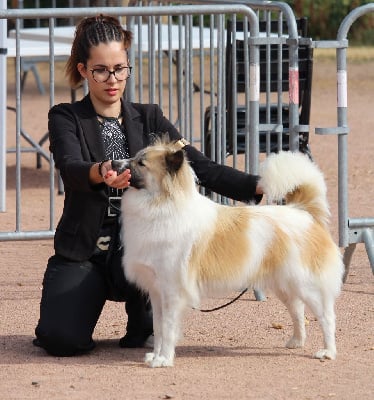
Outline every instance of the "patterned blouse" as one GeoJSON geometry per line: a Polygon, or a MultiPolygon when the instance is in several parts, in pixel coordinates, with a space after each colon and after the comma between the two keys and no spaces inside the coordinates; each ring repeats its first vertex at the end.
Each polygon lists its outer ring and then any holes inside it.
{"type": "MultiPolygon", "coordinates": [[[[105,155],[105,159],[116,160],[129,158],[129,154],[127,138],[123,125],[120,122],[119,118],[109,117],[104,117],[98,114],[98,118],[104,145],[105,155]]],[[[109,187],[109,196],[120,197],[125,189],[118,189],[109,187]]]]}

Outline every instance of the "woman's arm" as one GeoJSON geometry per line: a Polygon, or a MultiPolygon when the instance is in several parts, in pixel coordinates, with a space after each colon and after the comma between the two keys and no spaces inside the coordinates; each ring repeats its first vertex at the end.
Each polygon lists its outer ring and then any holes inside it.
{"type": "MultiPolygon", "coordinates": [[[[254,201],[257,203],[261,201],[262,197],[262,191],[258,184],[259,176],[255,175],[251,175],[228,166],[218,164],[207,157],[193,146],[188,144],[183,147],[199,181],[199,184],[217,193],[235,200],[249,202],[254,201]]],[[[156,110],[156,118],[158,122],[158,132],[167,132],[171,140],[179,140],[181,137],[178,131],[162,113],[161,109],[157,105],[156,110]]]]}
{"type": "Polygon", "coordinates": [[[262,197],[262,189],[258,186],[259,176],[248,174],[228,166],[218,164],[212,161],[191,145],[186,145],[184,149],[199,181],[199,184],[217,193],[235,200],[249,202],[253,201],[257,203],[261,201],[262,197]]]}
{"type": "Polygon", "coordinates": [[[79,121],[70,104],[61,104],[53,107],[49,112],[48,117],[48,125],[50,145],[50,150],[53,155],[56,167],[60,172],[65,187],[81,191],[89,191],[93,190],[92,183],[89,177],[94,175],[95,167],[95,162],[91,160],[90,153],[85,142],[84,137],[79,121]]]}

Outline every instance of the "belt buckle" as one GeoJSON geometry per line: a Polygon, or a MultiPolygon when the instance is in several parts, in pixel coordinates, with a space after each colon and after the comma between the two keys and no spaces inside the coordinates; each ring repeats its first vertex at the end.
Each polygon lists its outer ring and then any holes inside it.
{"type": "Polygon", "coordinates": [[[108,204],[107,215],[109,217],[113,217],[119,215],[120,211],[119,206],[118,208],[110,203],[113,201],[118,201],[119,205],[121,202],[121,197],[119,196],[109,196],[108,198],[109,206],[108,204]]]}

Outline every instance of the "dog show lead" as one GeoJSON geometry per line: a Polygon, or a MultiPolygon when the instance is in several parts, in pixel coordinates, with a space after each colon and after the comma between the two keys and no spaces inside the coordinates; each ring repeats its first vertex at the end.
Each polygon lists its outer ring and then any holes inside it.
{"type": "Polygon", "coordinates": [[[179,141],[180,147],[184,149],[200,185],[229,198],[246,202],[261,200],[262,192],[258,185],[258,177],[213,162],[184,140],[182,136],[164,115],[158,105],[130,103],[124,100],[123,95],[132,69],[127,51],[131,45],[132,33],[123,29],[117,18],[102,15],[83,19],[77,26],[69,60],[66,66],[66,74],[73,89],[81,86],[83,81],[87,81],[89,92],[83,99],[72,104],[67,103],[54,106],[49,112],[49,132],[50,148],[64,184],[65,194],[62,215],[58,223],[54,239],[54,253],[49,259],[44,276],[39,319],[35,332],[34,345],[41,347],[52,356],[71,356],[92,350],[96,346],[92,336],[106,300],[124,302],[127,315],[126,335],[119,340],[120,347],[143,347],[148,345],[153,332],[152,311],[148,298],[125,279],[121,262],[124,250],[119,239],[119,218],[122,193],[131,185],[131,172],[127,170],[120,174],[112,170],[111,160],[133,157],[138,152],[166,133],[172,141],[179,141]]]}

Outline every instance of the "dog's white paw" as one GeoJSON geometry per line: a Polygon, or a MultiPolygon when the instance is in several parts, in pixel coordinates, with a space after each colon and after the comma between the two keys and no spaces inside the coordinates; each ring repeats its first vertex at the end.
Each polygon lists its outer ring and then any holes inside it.
{"type": "Polygon", "coordinates": [[[320,359],[324,359],[335,360],[336,356],[336,353],[337,352],[326,349],[320,349],[314,356],[314,358],[320,359]]]}
{"type": "Polygon", "coordinates": [[[149,365],[153,360],[155,358],[155,354],[153,352],[149,352],[145,354],[144,362],[149,365]]]}
{"type": "Polygon", "coordinates": [[[293,337],[286,343],[286,348],[292,349],[299,348],[303,347],[304,345],[304,340],[293,337]]]}
{"type": "MultiPolygon", "coordinates": [[[[173,360],[167,359],[166,357],[158,355],[159,356],[155,356],[150,360],[146,360],[146,364],[152,368],[165,367],[172,367],[173,365],[173,360]]],[[[150,355],[154,353],[148,353],[150,355]]]]}

